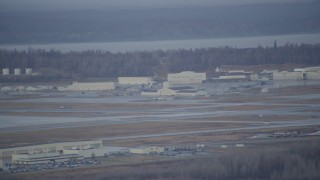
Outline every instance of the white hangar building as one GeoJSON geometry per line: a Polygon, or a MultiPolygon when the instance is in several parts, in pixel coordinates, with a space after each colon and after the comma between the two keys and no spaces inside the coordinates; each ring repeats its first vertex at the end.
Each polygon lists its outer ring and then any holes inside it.
{"type": "Polygon", "coordinates": [[[273,72],[273,80],[303,80],[304,78],[304,73],[302,72],[294,72],[283,71],[279,72],[273,72]]]}
{"type": "Polygon", "coordinates": [[[204,81],[206,80],[206,73],[196,73],[192,71],[185,71],[183,72],[170,74],[169,73],[167,78],[169,83],[178,84],[200,84],[204,81]]]}
{"type": "Polygon", "coordinates": [[[124,85],[145,85],[152,84],[152,78],[150,77],[118,77],[118,80],[119,84],[124,85]]]}

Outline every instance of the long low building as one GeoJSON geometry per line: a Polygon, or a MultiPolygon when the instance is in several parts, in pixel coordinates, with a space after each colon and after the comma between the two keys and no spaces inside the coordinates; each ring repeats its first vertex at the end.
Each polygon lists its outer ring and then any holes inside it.
{"type": "Polygon", "coordinates": [[[294,72],[283,71],[279,72],[273,72],[273,80],[302,80],[306,78],[303,76],[305,76],[303,72],[294,72]]]}
{"type": "Polygon", "coordinates": [[[315,67],[297,68],[295,68],[293,72],[283,71],[278,71],[272,72],[273,76],[273,80],[319,80],[320,78],[320,66],[315,67]]]}
{"type": "Polygon", "coordinates": [[[1,158],[6,157],[11,157],[13,153],[14,154],[34,154],[41,153],[56,152],[65,150],[70,149],[92,148],[98,148],[102,146],[102,141],[80,141],[78,142],[67,142],[57,143],[45,144],[28,146],[11,148],[0,149],[0,152],[1,158]]]}
{"type": "Polygon", "coordinates": [[[119,84],[124,85],[147,85],[152,84],[152,78],[150,77],[118,77],[118,80],[119,84]]]}
{"type": "Polygon", "coordinates": [[[320,71],[318,72],[307,72],[306,74],[306,78],[309,80],[320,80],[320,71]]]}
{"type": "Polygon", "coordinates": [[[72,149],[65,149],[58,152],[48,152],[26,153],[22,153],[12,154],[12,164],[15,165],[31,165],[36,164],[53,163],[69,161],[75,161],[81,159],[87,158],[91,158],[107,156],[112,154],[127,153],[129,152],[129,148],[125,147],[110,147],[107,146],[103,147],[92,148],[82,147],[85,149],[73,147],[72,149]]]}
{"type": "Polygon", "coordinates": [[[163,88],[159,90],[154,90],[142,91],[141,94],[143,96],[177,96],[175,97],[186,96],[190,97],[197,96],[206,96],[209,94],[206,91],[193,89],[186,89],[182,90],[166,88],[163,88]]]}
{"type": "Polygon", "coordinates": [[[87,146],[85,147],[81,146],[77,146],[73,147],[67,146],[71,149],[64,149],[60,151],[48,152],[36,152],[18,153],[12,154],[12,162],[10,162],[14,165],[31,165],[36,164],[53,163],[71,161],[75,161],[81,159],[87,158],[91,158],[107,156],[113,154],[120,154],[127,153],[129,152],[129,148],[125,147],[110,147],[106,146],[102,147],[90,148],[87,146]]]}
{"type": "Polygon", "coordinates": [[[313,67],[306,67],[305,70],[307,72],[320,72],[320,66],[317,66],[313,67]]]}
{"type": "Polygon", "coordinates": [[[70,154],[64,155],[66,154],[60,154],[57,152],[52,152],[54,153],[49,153],[31,154],[13,154],[12,157],[12,164],[15,165],[26,165],[41,164],[53,162],[58,163],[56,162],[71,161],[83,158],[81,155],[74,154],[70,154]]]}
{"type": "Polygon", "coordinates": [[[110,147],[107,146],[103,147],[86,149],[75,149],[63,150],[63,154],[68,155],[72,155],[70,154],[77,155],[78,155],[84,158],[97,157],[107,156],[111,154],[114,154],[125,153],[129,152],[129,150],[128,148],[120,147],[110,147]]]}
{"type": "Polygon", "coordinates": [[[135,154],[148,154],[159,153],[164,152],[164,148],[163,147],[151,146],[140,146],[138,147],[132,148],[130,149],[130,153],[135,154]]]}
{"type": "Polygon", "coordinates": [[[61,91],[99,91],[110,90],[114,90],[115,88],[114,82],[74,82],[70,85],[65,87],[59,87],[58,89],[61,91]]]}
{"type": "Polygon", "coordinates": [[[241,80],[246,79],[248,78],[244,75],[223,75],[219,76],[219,78],[215,78],[213,79],[220,80],[241,80]]]}

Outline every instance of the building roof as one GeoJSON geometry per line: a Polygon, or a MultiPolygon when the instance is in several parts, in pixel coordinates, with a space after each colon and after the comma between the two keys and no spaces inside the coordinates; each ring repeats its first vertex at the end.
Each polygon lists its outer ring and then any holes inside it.
{"type": "Polygon", "coordinates": [[[133,149],[145,149],[149,148],[160,147],[158,146],[147,146],[141,145],[143,146],[140,146],[132,148],[133,149]]]}
{"type": "Polygon", "coordinates": [[[147,89],[143,90],[143,92],[157,92],[159,90],[150,89],[147,89]]]}
{"type": "Polygon", "coordinates": [[[172,87],[169,89],[176,90],[194,90],[194,88],[189,86],[180,86],[178,87],[172,87]]]}
{"type": "Polygon", "coordinates": [[[180,90],[182,91],[178,91],[178,93],[195,93],[199,91],[197,90],[180,90]]]}

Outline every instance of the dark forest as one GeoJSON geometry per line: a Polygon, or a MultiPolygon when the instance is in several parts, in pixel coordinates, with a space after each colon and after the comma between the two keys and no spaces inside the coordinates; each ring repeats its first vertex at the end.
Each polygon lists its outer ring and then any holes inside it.
{"type": "Polygon", "coordinates": [[[33,68],[34,70],[45,69],[48,71],[53,70],[59,73],[65,77],[77,76],[78,77],[103,77],[112,78],[120,76],[151,76],[158,75],[164,72],[178,72],[188,70],[200,72],[208,72],[214,70],[214,68],[224,65],[254,65],[283,64],[288,63],[306,65],[320,65],[320,44],[314,45],[303,44],[299,45],[289,44],[277,47],[275,43],[275,47],[262,47],[241,49],[229,47],[213,48],[204,48],[185,50],[172,50],[142,51],[122,53],[114,53],[99,51],[94,51],[72,52],[64,53],[54,50],[49,51],[30,49],[27,51],[16,51],[0,50],[0,68],[33,68]]]}

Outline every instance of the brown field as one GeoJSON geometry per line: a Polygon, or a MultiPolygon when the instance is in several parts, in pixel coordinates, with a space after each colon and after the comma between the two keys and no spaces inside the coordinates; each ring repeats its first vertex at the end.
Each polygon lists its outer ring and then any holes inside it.
{"type": "MultiPolygon", "coordinates": [[[[320,86],[299,86],[295,87],[285,87],[275,93],[259,94],[230,95],[215,97],[211,99],[199,98],[198,100],[205,99],[194,104],[188,104],[169,102],[163,102],[159,103],[154,101],[146,102],[112,103],[92,103],[88,102],[84,103],[57,103],[47,102],[43,103],[31,102],[13,102],[4,100],[0,101],[0,108],[4,108],[12,110],[7,112],[2,111],[0,115],[19,116],[42,117],[103,117],[107,115],[93,112],[81,112],[81,110],[108,110],[107,117],[120,116],[136,116],[153,115],[155,110],[168,110],[176,108],[182,109],[197,108],[197,112],[233,111],[242,112],[258,110],[267,110],[271,112],[280,108],[299,108],[309,104],[320,104],[320,98],[316,99],[293,99],[282,97],[278,98],[278,96],[287,96],[319,93],[320,86]],[[41,110],[52,109],[59,110],[63,104],[63,110],[79,110],[79,112],[58,112],[41,112],[41,110]],[[205,106],[215,103],[219,104],[219,102],[230,105],[217,106],[209,108],[205,106]],[[261,104],[253,105],[248,104],[240,105],[235,105],[232,103],[267,103],[266,105],[261,104]],[[31,112],[25,111],[26,112],[15,111],[15,109],[31,109],[31,112]],[[112,110],[120,110],[124,113],[113,113],[112,110]]],[[[0,132],[1,141],[0,146],[8,146],[26,144],[42,143],[88,139],[93,139],[105,137],[118,137],[147,134],[179,132],[216,129],[239,127],[247,126],[247,123],[213,122],[209,121],[244,121],[253,122],[257,121],[262,123],[276,121],[285,121],[311,119],[315,116],[303,113],[300,115],[281,115],[263,114],[261,117],[260,114],[252,115],[230,115],[227,113],[217,117],[203,117],[199,118],[195,117],[187,117],[177,120],[165,119],[163,123],[161,120],[150,122],[146,121],[133,123],[129,122],[121,124],[95,125],[86,124],[80,127],[54,128],[39,130],[8,132],[0,132]]],[[[37,98],[42,97],[34,95],[29,97],[21,96],[20,99],[37,98]]],[[[319,112],[314,108],[313,110],[306,110],[306,112],[319,112]]],[[[189,139],[197,135],[188,135],[189,139]]],[[[198,137],[196,141],[202,141],[198,137]]]]}
{"type": "MultiPolygon", "coordinates": [[[[128,156],[109,158],[103,158],[102,164],[88,167],[83,167],[72,169],[64,169],[15,174],[11,175],[3,175],[3,179],[99,179],[103,178],[110,179],[130,179],[136,177],[133,179],[159,179],[159,175],[163,179],[189,179],[197,173],[202,176],[206,175],[212,178],[212,176],[223,172],[224,168],[218,168],[229,162],[236,165],[240,163],[245,167],[248,162],[251,168],[256,168],[255,166],[258,162],[265,166],[264,171],[268,168],[276,168],[267,163],[277,164],[275,163],[284,163],[288,169],[292,164],[294,169],[296,167],[292,163],[297,161],[297,156],[300,162],[307,161],[310,170],[307,170],[306,173],[317,172],[317,169],[313,169],[319,161],[319,157],[315,156],[314,152],[319,150],[320,137],[307,137],[309,138],[291,139],[280,139],[276,141],[260,141],[251,143],[244,148],[230,148],[222,150],[218,148],[208,149],[208,152],[212,150],[213,154],[188,158],[161,158],[157,156],[142,156],[136,155],[129,158],[128,156]],[[194,171],[189,175],[185,175],[189,171],[194,171]],[[203,171],[197,172],[200,168],[203,171]],[[310,155],[305,156],[306,152],[310,155]],[[268,163],[264,162],[265,158],[268,163]],[[221,159],[224,164],[220,163],[221,159]],[[220,162],[215,164],[216,161],[220,162]]],[[[256,176],[257,171],[252,171],[256,174],[250,175],[252,178],[256,176]]],[[[320,177],[318,172],[311,177],[320,177]]],[[[297,176],[294,173],[289,179],[297,176]]],[[[271,176],[268,172],[266,176],[271,176]]],[[[297,172],[290,172],[295,173],[301,174],[297,172]]]]}
{"type": "Polygon", "coordinates": [[[239,125],[232,124],[226,123],[207,123],[185,122],[142,122],[144,123],[121,124],[117,124],[94,126],[90,126],[71,128],[48,129],[46,130],[38,130],[23,132],[25,131],[17,132],[9,132],[1,133],[0,131],[0,136],[2,139],[0,146],[7,146],[17,144],[29,144],[38,143],[55,142],[68,141],[79,140],[92,139],[106,137],[113,137],[135,135],[151,134],[158,133],[166,133],[186,131],[193,130],[207,130],[223,128],[239,127],[239,125]]]}

